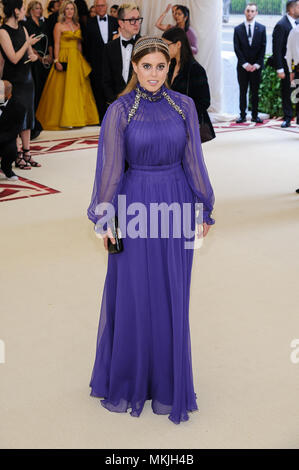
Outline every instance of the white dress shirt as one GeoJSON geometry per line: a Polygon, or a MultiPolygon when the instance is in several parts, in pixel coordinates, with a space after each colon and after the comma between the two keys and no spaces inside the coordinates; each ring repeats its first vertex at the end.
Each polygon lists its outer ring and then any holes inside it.
{"type": "MultiPolygon", "coordinates": [[[[250,22],[248,22],[246,19],[244,23],[245,25],[246,31],[250,47],[252,44],[254,33],[255,23],[255,19],[254,19],[250,22]],[[251,38],[248,37],[249,31],[249,24],[251,25],[251,38]]],[[[249,63],[247,62],[242,65],[245,70],[249,63]]],[[[258,64],[253,64],[257,70],[258,69],[260,68],[260,65],[258,64]]]]}
{"type": "Polygon", "coordinates": [[[295,28],[297,26],[296,21],[295,19],[288,14],[286,14],[286,15],[290,22],[293,28],[295,28]]]}
{"type": "MultiPolygon", "coordinates": [[[[123,67],[122,70],[122,75],[125,82],[126,84],[128,81],[129,73],[130,69],[131,57],[133,49],[133,45],[128,43],[127,47],[123,47],[122,40],[128,41],[126,40],[128,39],[124,38],[120,33],[120,39],[122,58],[123,67]]],[[[135,36],[132,37],[135,38],[135,36]]]]}
{"type": "MultiPolygon", "coordinates": [[[[286,14],[287,17],[291,24],[293,29],[297,27],[296,20],[288,14],[286,14]]],[[[277,72],[278,73],[283,73],[284,71],[283,67],[282,69],[278,69],[277,72]]],[[[286,59],[286,56],[285,57],[286,59]]]]}
{"type": "Polygon", "coordinates": [[[0,104],[3,104],[5,100],[5,89],[3,80],[0,80],[0,104]]]}
{"type": "Polygon", "coordinates": [[[289,36],[288,35],[286,58],[288,65],[289,71],[292,72],[292,62],[293,62],[295,66],[299,64],[299,25],[295,25],[297,26],[291,30],[289,36]]]}
{"type": "Polygon", "coordinates": [[[106,21],[100,21],[100,17],[101,16],[97,15],[98,24],[101,32],[102,38],[105,44],[108,42],[108,16],[107,14],[103,17],[106,17],[106,21]]]}
{"type": "Polygon", "coordinates": [[[252,44],[252,43],[254,32],[255,23],[255,19],[254,19],[250,22],[249,23],[246,19],[245,22],[245,26],[249,43],[250,47],[252,44]],[[249,24],[251,27],[251,38],[249,38],[249,24]]]}

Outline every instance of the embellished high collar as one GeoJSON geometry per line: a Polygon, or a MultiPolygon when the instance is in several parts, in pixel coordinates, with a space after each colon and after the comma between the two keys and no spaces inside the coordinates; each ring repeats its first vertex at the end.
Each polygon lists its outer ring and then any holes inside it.
{"type": "Polygon", "coordinates": [[[141,96],[142,98],[153,102],[161,100],[163,98],[163,94],[166,90],[166,88],[164,84],[162,86],[157,92],[152,92],[144,88],[138,83],[136,88],[136,92],[138,92],[138,89],[141,96]]]}
{"type": "Polygon", "coordinates": [[[141,99],[147,100],[151,102],[156,102],[164,98],[174,110],[180,114],[185,121],[186,117],[183,111],[179,105],[175,102],[169,94],[165,85],[164,85],[155,93],[147,90],[140,86],[138,82],[135,92],[135,96],[134,103],[131,108],[129,112],[127,121],[129,123],[135,115],[139,107],[141,99]]]}

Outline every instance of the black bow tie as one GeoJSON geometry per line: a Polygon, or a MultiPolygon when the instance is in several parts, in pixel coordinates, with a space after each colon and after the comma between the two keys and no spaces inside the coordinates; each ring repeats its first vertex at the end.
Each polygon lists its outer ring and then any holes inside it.
{"type": "Polygon", "coordinates": [[[106,16],[101,18],[100,16],[100,21],[105,21],[106,23],[107,19],[106,16]]]}
{"type": "Polygon", "coordinates": [[[132,44],[134,46],[136,41],[132,38],[130,40],[126,41],[127,40],[122,40],[122,43],[125,48],[126,48],[128,44],[132,44]]]}

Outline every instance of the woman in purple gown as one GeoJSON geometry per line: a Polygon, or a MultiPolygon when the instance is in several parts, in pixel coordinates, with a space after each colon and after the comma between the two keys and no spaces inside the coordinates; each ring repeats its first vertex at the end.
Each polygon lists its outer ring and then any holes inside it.
{"type": "Polygon", "coordinates": [[[126,412],[130,407],[132,416],[140,416],[146,400],[151,400],[152,411],[157,414],[168,414],[171,421],[178,424],[189,419],[188,412],[198,410],[193,382],[189,320],[189,304],[193,249],[186,249],[187,242],[195,243],[195,228],[201,228],[204,237],[214,222],[212,215],[214,196],[202,154],[197,113],[192,99],[167,88],[165,84],[170,62],[168,45],[160,38],[143,37],[135,44],[132,56],[134,73],[126,89],[118,99],[110,105],[103,120],[99,140],[95,179],[88,217],[96,224],[95,229],[102,234],[106,250],[108,237],[115,242],[110,230],[111,213],[104,212],[112,207],[119,220],[125,215],[127,224],[120,222],[124,249],[119,254],[108,253],[108,267],[103,291],[95,359],[90,384],[92,396],[102,398],[101,403],[109,411],[126,412]],[[201,206],[200,216],[190,211],[191,230],[182,235],[184,217],[178,217],[174,210],[169,220],[169,232],[165,237],[165,217],[153,220],[151,209],[162,203],[181,209],[187,204],[194,209],[201,206]],[[127,199],[125,204],[118,204],[121,197],[127,199]],[[146,211],[140,210],[140,204],[146,211]]]}

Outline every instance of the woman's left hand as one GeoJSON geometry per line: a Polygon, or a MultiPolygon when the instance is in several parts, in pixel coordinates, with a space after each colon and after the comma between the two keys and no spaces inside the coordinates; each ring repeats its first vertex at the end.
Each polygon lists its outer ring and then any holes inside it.
{"type": "Polygon", "coordinates": [[[37,61],[39,57],[36,54],[32,53],[33,54],[29,54],[28,57],[29,58],[31,62],[33,62],[37,61]]]}
{"type": "Polygon", "coordinates": [[[197,224],[197,238],[205,237],[207,234],[211,226],[204,222],[203,224],[197,224]]]}

